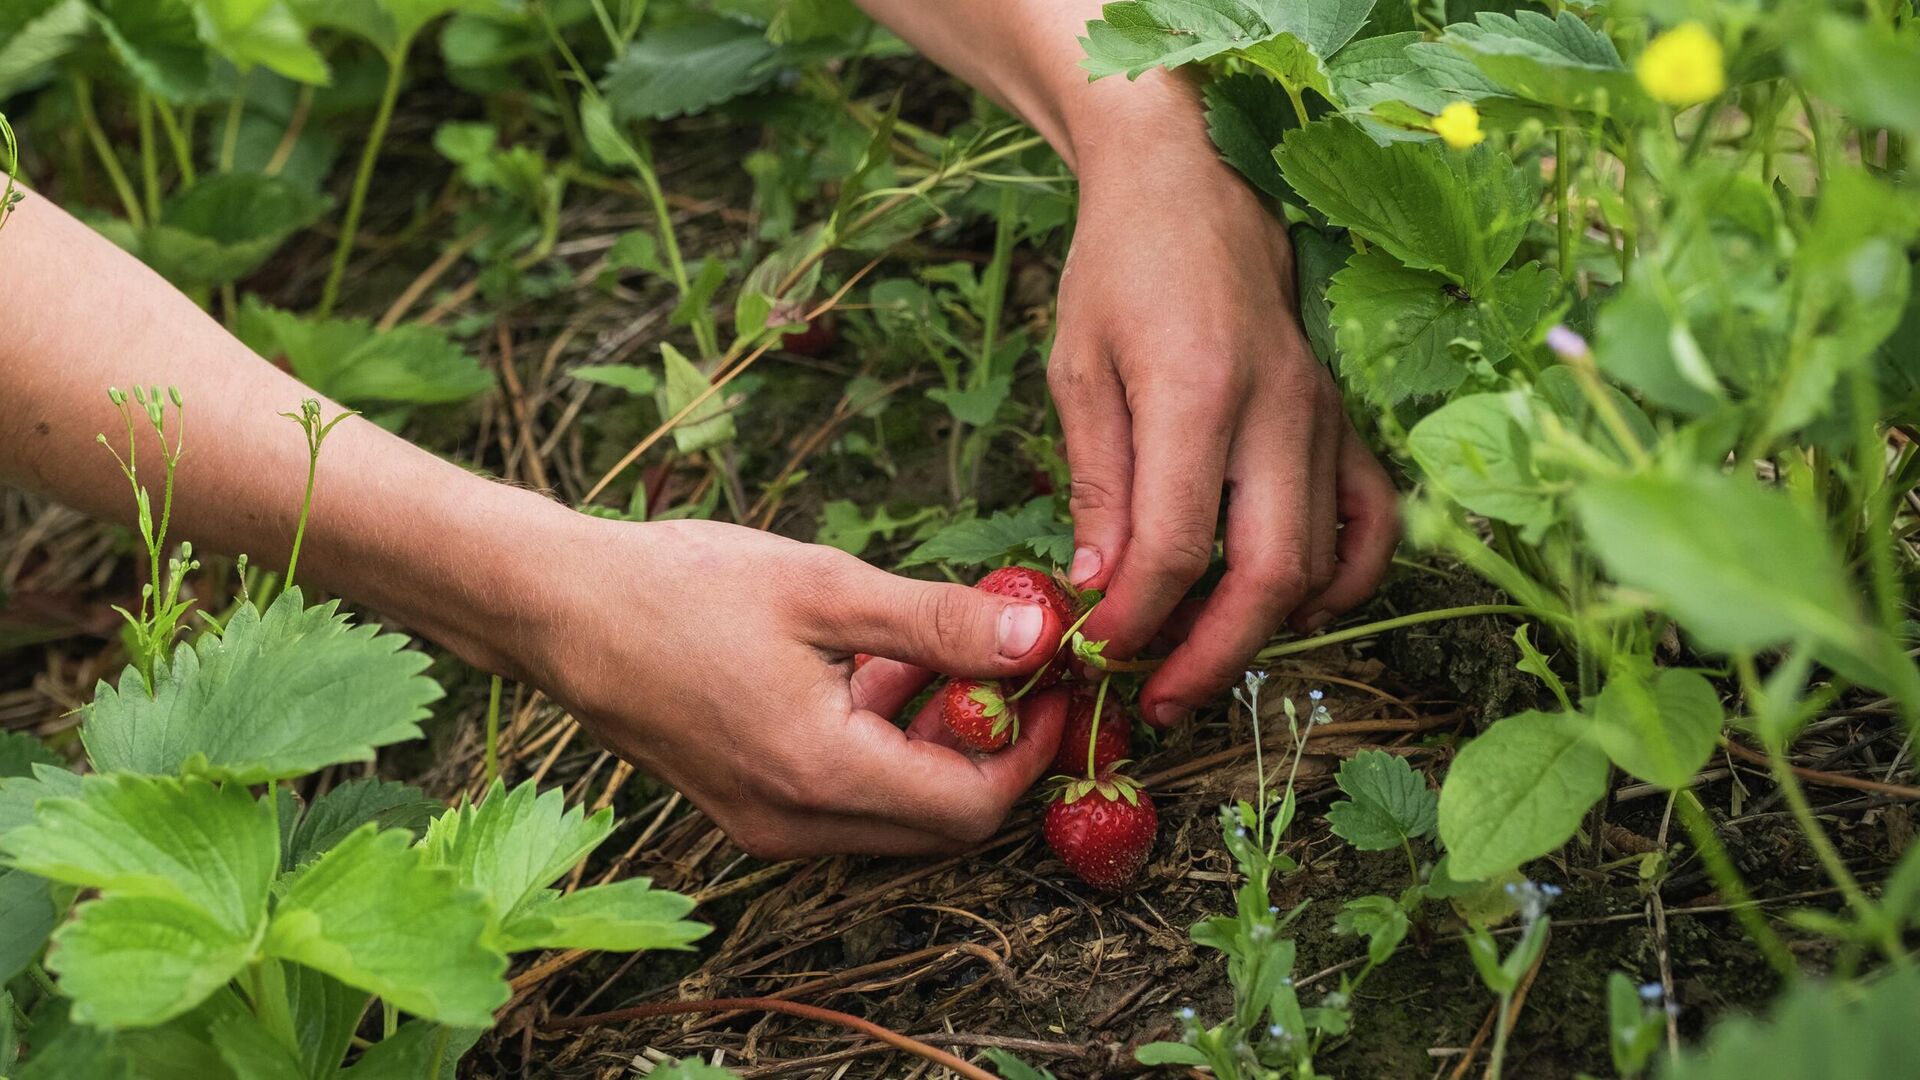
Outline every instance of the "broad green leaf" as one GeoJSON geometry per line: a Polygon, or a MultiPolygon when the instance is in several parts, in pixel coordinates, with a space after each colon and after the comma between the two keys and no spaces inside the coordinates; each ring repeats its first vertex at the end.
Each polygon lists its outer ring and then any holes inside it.
{"type": "Polygon", "coordinates": [[[72,999],[74,1019],[100,1028],[149,1027],[188,1011],[238,975],[255,954],[257,934],[239,934],[198,907],[162,896],[112,893],[79,905],[73,918],[55,933],[47,966],[58,976],[61,991],[72,999]]]}
{"type": "Polygon", "coordinates": [[[582,888],[564,895],[549,889],[540,890],[523,903],[503,928],[503,947],[508,953],[538,948],[595,949],[627,952],[658,949],[684,949],[710,931],[710,927],[682,919],[695,906],[693,901],[677,893],[654,889],[647,878],[632,878],[604,885],[582,888]]]}
{"type": "Polygon", "coordinates": [[[1344,234],[1337,238],[1318,228],[1303,223],[1292,226],[1289,230],[1295,256],[1295,272],[1300,318],[1310,345],[1321,362],[1336,371],[1344,370],[1345,364],[1336,347],[1336,336],[1328,294],[1333,276],[1343,268],[1352,254],[1352,248],[1344,234]]]}
{"type": "Polygon", "coordinates": [[[1283,176],[1300,196],[1334,223],[1357,231],[1414,269],[1433,270],[1476,295],[1507,265],[1525,233],[1538,197],[1539,178],[1486,144],[1469,151],[1452,151],[1437,143],[1396,142],[1382,147],[1350,121],[1336,118],[1318,121],[1290,132],[1275,153],[1283,176]],[[1354,183],[1354,177],[1368,177],[1366,184],[1354,183]]]}
{"type": "Polygon", "coordinates": [[[717,12],[751,18],[765,26],[767,39],[775,43],[800,42],[828,38],[847,39],[869,25],[864,15],[850,0],[716,0],[710,5],[717,12]]]}
{"type": "Polygon", "coordinates": [[[652,370],[634,365],[613,364],[609,365],[582,365],[567,372],[571,377],[585,381],[618,388],[638,396],[652,395],[659,387],[659,378],[652,370]]]}
{"type": "Polygon", "coordinates": [[[1658,1075],[1663,1080],[1752,1080],[1769,1077],[1894,1077],[1908,1074],[1920,1056],[1920,1024],[1915,1024],[1915,1003],[1920,1001],[1920,974],[1905,969],[1882,979],[1841,983],[1799,982],[1777,1001],[1764,1020],[1737,1016],[1713,1027],[1701,1046],[1664,1062],[1658,1075]]]}
{"type": "Polygon", "coordinates": [[[644,32],[611,63],[602,87],[617,120],[666,119],[699,111],[762,88],[778,70],[778,50],[756,27],[726,18],[703,17],[644,32]]]}
{"type": "Polygon", "coordinates": [[[730,443],[737,436],[734,421],[723,395],[718,392],[707,394],[712,385],[706,376],[672,344],[663,341],[660,346],[665,370],[665,385],[660,394],[663,419],[675,417],[705,393],[705,398],[672,430],[676,446],[684,454],[730,443]]]}
{"type": "Polygon", "coordinates": [[[1616,764],[1634,776],[1672,791],[1686,787],[1712,754],[1724,721],[1720,700],[1711,683],[1696,672],[1674,669],[1655,670],[1645,658],[1631,657],[1616,663],[1603,690],[1590,704],[1596,740],[1616,764]]]}
{"type": "Polygon", "coordinates": [[[1209,82],[1204,89],[1209,134],[1222,156],[1256,187],[1276,199],[1298,201],[1280,173],[1272,151],[1299,122],[1282,87],[1273,79],[1251,74],[1233,74],[1209,82]]]}
{"type": "Polygon", "coordinates": [[[135,1080],[134,1063],[116,1044],[120,1041],[109,1034],[71,1020],[68,1003],[55,998],[41,1006],[32,1017],[33,1023],[24,1033],[31,1043],[31,1053],[17,1071],[8,1073],[12,1080],[135,1080]]]}
{"type": "Polygon", "coordinates": [[[209,51],[199,38],[194,11],[188,0],[99,0],[95,14],[118,59],[145,89],[166,100],[177,103],[194,103],[208,95],[212,74],[209,51]]]}
{"type": "Polygon", "coordinates": [[[380,831],[368,824],[293,877],[274,911],[263,946],[268,954],[312,968],[378,996],[415,1015],[458,1026],[490,1027],[492,1010],[506,1001],[505,958],[484,943],[490,919],[484,898],[461,885],[452,872],[429,863],[404,830],[380,831]]]}
{"type": "Polygon", "coordinates": [[[278,0],[195,0],[194,10],[202,39],[236,66],[244,70],[258,64],[288,78],[310,84],[327,83],[330,72],[322,56],[307,40],[307,32],[290,7],[278,0]]]}
{"type": "Polygon", "coordinates": [[[296,1037],[295,1041],[305,1073],[310,1076],[328,1076],[339,1064],[351,1045],[354,1033],[372,998],[366,991],[349,986],[326,974],[295,964],[279,964],[278,969],[283,981],[296,1037]]]}
{"type": "Polygon", "coordinates": [[[1560,12],[1557,19],[1536,11],[1520,11],[1511,16],[1496,12],[1480,12],[1474,22],[1449,25],[1441,41],[1463,52],[1484,73],[1510,95],[1554,108],[1617,116],[1637,114],[1649,105],[1634,76],[1625,66],[1611,40],[1569,11],[1560,12]]]}
{"type": "Polygon", "coordinates": [[[208,1034],[224,1062],[239,1080],[305,1080],[308,1074],[288,1046],[251,1013],[240,1012],[222,1018],[211,1025],[208,1034]]]}
{"type": "Polygon", "coordinates": [[[256,269],[293,234],[317,221],[329,207],[326,199],[303,190],[279,178],[253,173],[222,173],[205,177],[168,199],[157,220],[138,234],[136,254],[170,281],[183,289],[231,283],[256,269]]]}
{"type": "Polygon", "coordinates": [[[690,326],[712,305],[713,299],[728,277],[726,265],[717,258],[710,255],[702,259],[687,289],[669,315],[669,324],[676,326],[690,326]]]}
{"type": "Polygon", "coordinates": [[[1594,353],[1597,365],[1610,376],[1641,392],[1653,404],[1690,416],[1707,413],[1726,397],[1726,388],[1711,367],[1684,314],[1656,287],[1652,274],[1641,274],[1614,293],[1601,309],[1596,326],[1594,353]]]}
{"type": "Polygon", "coordinates": [[[1030,501],[1015,512],[999,511],[987,518],[956,522],[940,530],[908,555],[900,564],[902,568],[934,562],[963,566],[997,563],[1031,554],[1044,561],[1066,564],[1072,556],[1072,526],[1058,521],[1053,498],[1041,498],[1030,501]]]}
{"type": "Polygon", "coordinates": [[[350,406],[385,404],[444,404],[468,399],[493,387],[493,377],[443,329],[411,323],[380,332],[366,319],[313,319],[271,307],[250,295],[245,302],[236,334],[259,354],[284,357],[294,374],[319,393],[350,406]]]}
{"type": "Polygon", "coordinates": [[[1818,97],[1839,107],[1864,126],[1885,126],[1904,133],[1908,140],[1920,141],[1920,42],[1909,23],[1904,33],[1890,29],[1874,21],[1834,14],[1815,15],[1786,40],[1786,55],[1792,69],[1818,97]]]}
{"type": "Polygon", "coordinates": [[[221,636],[207,635],[175,652],[171,665],[161,665],[156,695],[149,697],[138,671],[128,667],[118,689],[101,684],[82,724],[82,736],[96,769],[165,774],[185,771],[249,784],[305,775],[331,764],[372,759],[377,747],[419,736],[427,705],[442,695],[439,686],[423,674],[431,660],[423,653],[405,650],[407,639],[372,626],[352,627],[335,602],[305,608],[298,588],[285,591],[262,616],[251,604],[239,605],[221,636]]]}
{"type": "Polygon", "coordinates": [[[1410,840],[1431,833],[1436,825],[1437,796],[1428,788],[1424,778],[1401,757],[1378,750],[1366,750],[1343,762],[1336,776],[1338,787],[1348,797],[1330,805],[1326,816],[1334,833],[1358,849],[1372,851],[1394,849],[1410,840]]]}
{"type": "Polygon", "coordinates": [[[343,783],[311,802],[290,833],[282,865],[289,870],[323,854],[361,826],[372,821],[382,829],[401,828],[420,835],[446,807],[411,785],[368,778],[343,783]]]}
{"type": "MultiPolygon", "coordinates": [[[[1571,366],[1557,363],[1539,373],[1533,385],[1540,399],[1557,416],[1567,429],[1601,448],[1613,448],[1615,460],[1628,465],[1632,459],[1629,448],[1622,443],[1608,422],[1602,418],[1571,366]]],[[[1625,425],[1633,443],[1647,451],[1655,449],[1659,441],[1659,434],[1640,405],[1613,385],[1600,381],[1599,390],[1625,425]]]]}
{"type": "Polygon", "coordinates": [[[986,427],[993,424],[1011,391],[1011,375],[1002,373],[989,377],[984,384],[957,390],[952,390],[942,387],[929,390],[927,397],[945,406],[952,416],[963,423],[976,427],[986,427]]]}
{"type": "Polygon", "coordinates": [[[461,883],[482,895],[503,923],[510,923],[526,905],[602,843],[613,828],[613,816],[610,807],[588,817],[580,806],[566,807],[563,791],[557,787],[540,794],[531,780],[509,790],[497,779],[479,804],[464,803],[444,813],[430,825],[421,846],[430,863],[451,869],[461,883]]]}
{"type": "Polygon", "coordinates": [[[33,821],[0,837],[0,851],[13,866],[58,882],[99,890],[107,896],[153,899],[196,910],[236,939],[250,942],[265,915],[268,889],[278,868],[278,837],[268,804],[257,800],[240,784],[215,785],[204,780],[112,775],[84,777],[78,797],[44,798],[37,804],[33,821]]]}
{"type": "Polygon", "coordinates": [[[89,10],[84,0],[14,0],[0,6],[0,101],[43,84],[55,74],[59,61],[84,40],[91,29],[89,10]]]}
{"type": "Polygon", "coordinates": [[[34,763],[29,766],[32,774],[9,778],[0,777],[0,838],[10,831],[31,822],[38,802],[44,799],[59,797],[77,797],[81,792],[82,777],[61,767],[40,763],[34,763]]]}
{"type": "Polygon", "coordinates": [[[22,972],[37,956],[58,923],[61,911],[56,906],[49,883],[44,879],[17,869],[0,868],[0,987],[22,972]]]}
{"type": "Polygon", "coordinates": [[[1501,719],[1459,751],[1443,784],[1438,811],[1439,834],[1449,850],[1450,872],[1460,879],[1490,878],[1556,849],[1573,835],[1585,811],[1604,794],[1608,770],[1607,757],[1587,739],[1587,720],[1575,714],[1528,712],[1501,719]]]}
{"type": "Polygon", "coordinates": [[[457,1029],[421,1020],[412,1020],[402,1025],[394,1035],[377,1043],[362,1054],[352,1067],[339,1072],[336,1080],[455,1080],[457,1062],[485,1033],[485,1029],[457,1029]]]}
{"type": "Polygon", "coordinates": [[[1531,398],[1521,392],[1460,396],[1421,419],[1407,435],[1408,450],[1433,488],[1471,511],[1517,526],[1529,540],[1536,540],[1558,519],[1557,500],[1566,483],[1543,474],[1532,452],[1541,438],[1531,398]]]}
{"type": "Polygon", "coordinates": [[[1333,277],[1327,293],[1345,382],[1375,402],[1387,404],[1448,393],[1460,387],[1470,375],[1475,355],[1497,364],[1511,355],[1517,343],[1525,341],[1545,312],[1559,286],[1556,275],[1532,262],[1492,278],[1479,295],[1466,293],[1437,273],[1405,266],[1385,252],[1376,250],[1354,255],[1333,277]]]}
{"type": "Polygon", "coordinates": [[[1707,648],[1722,652],[1757,650],[1800,638],[1840,643],[1857,642],[1854,593],[1821,523],[1797,503],[1748,481],[1718,474],[1684,476],[1642,475],[1590,482],[1573,495],[1573,504],[1588,541],[1605,568],[1621,583],[1649,593],[1659,608],[1672,615],[1707,648]]]}

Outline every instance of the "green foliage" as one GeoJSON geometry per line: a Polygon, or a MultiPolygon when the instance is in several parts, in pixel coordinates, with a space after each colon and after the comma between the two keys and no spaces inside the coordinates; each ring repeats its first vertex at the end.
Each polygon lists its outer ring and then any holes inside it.
{"type": "Polygon", "coordinates": [[[901,561],[902,568],[936,562],[957,566],[983,565],[1030,557],[1062,566],[1071,560],[1073,535],[1070,526],[1059,521],[1053,498],[1036,498],[1013,512],[999,511],[986,518],[958,521],[939,530],[901,561]]]}
{"type": "Polygon", "coordinates": [[[1920,1025],[1913,1024],[1913,1004],[1920,999],[1920,976],[1909,970],[1863,984],[1806,982],[1792,988],[1764,1021],[1739,1017],[1717,1027],[1700,1050],[1666,1063],[1657,1074],[1664,1080],[1752,1080],[1757,1077],[1832,1076],[1897,1076],[1908,1070],[1920,1050],[1920,1025]]]}
{"type": "Polygon", "coordinates": [[[711,107],[756,90],[770,81],[779,69],[779,51],[758,28],[729,18],[697,18],[651,32],[627,47],[608,68],[604,88],[617,120],[666,119],[711,107]]]}
{"type": "Polygon", "coordinates": [[[189,773],[247,784],[298,776],[334,764],[371,759],[377,747],[417,736],[427,705],[441,697],[439,686],[422,674],[431,662],[423,653],[405,650],[406,638],[350,624],[335,602],[307,608],[296,588],[280,595],[263,615],[250,605],[239,606],[222,633],[179,648],[151,688],[130,668],[116,687],[100,684],[86,712],[81,734],[96,768],[154,774],[189,773]]]}
{"type": "Polygon", "coordinates": [[[1706,678],[1695,672],[1676,669],[1653,671],[1642,657],[1623,657],[1590,707],[1597,742],[1617,765],[1639,778],[1671,790],[1686,788],[1714,751],[1724,720],[1719,696],[1706,678]]]}
{"type": "Polygon", "coordinates": [[[1502,719],[1460,751],[1445,779],[1438,814],[1438,832],[1447,846],[1453,874],[1468,879],[1490,877],[1557,848],[1573,835],[1585,810],[1605,792],[1608,759],[1587,737],[1588,722],[1578,715],[1529,712],[1502,719]]]}
{"type": "Polygon", "coordinates": [[[466,400],[493,387],[493,379],[470,354],[439,328],[413,324],[378,331],[368,319],[305,318],[267,305],[250,296],[241,312],[236,334],[260,355],[283,359],[294,374],[314,390],[348,406],[444,404],[466,400]]]}
{"type": "Polygon", "coordinates": [[[1436,826],[1437,796],[1405,759],[1379,750],[1365,750],[1344,762],[1336,775],[1336,784],[1348,798],[1334,802],[1326,814],[1333,833],[1360,850],[1388,850],[1433,832],[1436,826]]]}
{"type": "Polygon", "coordinates": [[[103,232],[183,289],[201,288],[231,283],[258,268],[295,233],[313,224],[327,211],[329,201],[278,178],[248,173],[225,173],[208,176],[167,199],[158,217],[143,228],[121,222],[99,222],[103,232]]]}

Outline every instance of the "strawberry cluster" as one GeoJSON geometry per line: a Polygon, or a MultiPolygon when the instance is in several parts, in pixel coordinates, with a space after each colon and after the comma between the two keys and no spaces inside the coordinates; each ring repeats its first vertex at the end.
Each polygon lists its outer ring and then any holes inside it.
{"type": "MultiPolygon", "coordinates": [[[[1043,830],[1049,845],[1074,873],[1098,888],[1117,891],[1131,883],[1147,861],[1158,825],[1151,798],[1119,770],[1130,756],[1133,723],[1124,706],[1105,691],[1080,683],[1071,686],[1066,724],[1051,766],[1055,772],[1043,830]]],[[[1035,675],[1020,682],[953,678],[938,693],[944,722],[960,743],[981,754],[998,752],[1020,738],[1020,709],[1033,693],[1073,679],[1066,643],[1035,675]]],[[[1024,567],[1006,567],[990,572],[974,587],[1049,608],[1063,626],[1076,626],[1076,613],[1066,591],[1045,573],[1024,567]]]]}

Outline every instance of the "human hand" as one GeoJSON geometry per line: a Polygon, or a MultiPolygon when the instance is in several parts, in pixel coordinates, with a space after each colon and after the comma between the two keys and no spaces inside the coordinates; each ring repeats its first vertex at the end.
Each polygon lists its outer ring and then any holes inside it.
{"type": "Polygon", "coordinates": [[[1307,633],[1370,596],[1388,568],[1398,533],[1396,489],[1345,417],[1338,388],[1311,352],[1295,314],[1292,253],[1284,228],[1208,146],[1200,156],[1167,150],[1146,163],[1129,154],[1111,170],[1082,155],[1082,211],[1059,295],[1060,321],[1048,376],[1066,436],[1077,549],[1068,575],[1075,587],[1105,589],[1105,599],[1083,629],[1087,639],[1110,641],[1108,655],[1129,658],[1158,634],[1182,639],[1142,689],[1142,712],[1160,727],[1178,722],[1238,677],[1283,621],[1307,633]],[[1224,488],[1226,572],[1209,599],[1175,611],[1211,562],[1224,488]]]}
{"type": "Polygon", "coordinates": [[[1023,709],[1020,740],[1001,753],[978,759],[955,750],[927,713],[906,733],[889,721],[937,672],[1002,679],[1030,673],[1052,656],[1065,627],[1045,609],[956,585],[916,581],[883,572],[841,552],[731,525],[704,522],[618,523],[568,514],[561,540],[548,546],[542,570],[549,588],[519,645],[525,677],[565,705],[614,752],[679,789],[747,851],[770,859],[841,851],[874,854],[945,853],[990,837],[1011,807],[1048,767],[1066,715],[1063,693],[1036,698],[1023,709]],[[856,652],[894,658],[853,668],[856,652]]]}

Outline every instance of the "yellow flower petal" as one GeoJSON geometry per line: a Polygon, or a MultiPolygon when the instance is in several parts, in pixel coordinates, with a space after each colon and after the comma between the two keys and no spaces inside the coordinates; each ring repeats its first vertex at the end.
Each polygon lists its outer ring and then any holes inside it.
{"type": "Polygon", "coordinates": [[[1477,109],[1469,102],[1457,101],[1446,106],[1432,122],[1432,128],[1448,146],[1456,148],[1467,148],[1482,142],[1486,136],[1480,126],[1480,119],[1477,109]]]}
{"type": "Polygon", "coordinates": [[[1656,36],[1641,55],[1635,69],[1638,80],[1651,97],[1666,104],[1683,107],[1705,102],[1719,95],[1725,86],[1724,53],[1719,42],[1700,22],[1686,22],[1656,36]]]}

